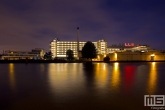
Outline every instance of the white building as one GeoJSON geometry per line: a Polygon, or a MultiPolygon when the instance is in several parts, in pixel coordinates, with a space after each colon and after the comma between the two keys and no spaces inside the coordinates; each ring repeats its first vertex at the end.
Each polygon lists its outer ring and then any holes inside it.
{"type": "MultiPolygon", "coordinates": [[[[70,49],[71,50],[73,51],[74,57],[78,57],[78,50],[77,48],[79,47],[79,51],[81,51],[86,42],[84,42],[78,41],[80,42],[72,41],[59,41],[56,39],[54,39],[50,44],[50,49],[53,55],[52,57],[54,58],[57,57],[66,57],[66,51],[70,49]],[[78,45],[79,43],[79,46],[78,45]]],[[[107,48],[107,42],[104,40],[100,40],[97,42],[92,42],[95,46],[98,52],[98,54],[106,54],[107,48]]]]}
{"type": "Polygon", "coordinates": [[[104,40],[98,40],[100,41],[96,42],[97,44],[96,49],[97,47],[98,54],[107,54],[107,42],[104,40]]]}

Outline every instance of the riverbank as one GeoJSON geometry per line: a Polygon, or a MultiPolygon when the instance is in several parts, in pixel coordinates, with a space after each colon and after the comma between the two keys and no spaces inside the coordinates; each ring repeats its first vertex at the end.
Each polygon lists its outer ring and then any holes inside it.
{"type": "Polygon", "coordinates": [[[129,63],[138,62],[165,62],[165,61],[105,61],[107,62],[103,61],[80,61],[76,60],[78,61],[73,61],[59,60],[0,60],[0,63],[83,63],[87,62],[102,63],[107,63],[122,62],[131,62],[129,63]]]}

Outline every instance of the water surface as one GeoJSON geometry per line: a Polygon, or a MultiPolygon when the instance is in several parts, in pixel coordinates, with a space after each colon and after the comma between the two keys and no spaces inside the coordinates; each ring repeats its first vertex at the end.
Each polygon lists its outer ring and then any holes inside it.
{"type": "Polygon", "coordinates": [[[146,109],[150,110],[150,107],[144,107],[144,95],[150,94],[151,95],[165,95],[165,63],[157,62],[151,62],[149,63],[95,63],[91,64],[75,63],[61,63],[39,64],[12,64],[14,63],[6,64],[0,64],[0,109],[3,110],[67,110],[102,110],[106,109],[113,110],[139,110],[146,109]]]}

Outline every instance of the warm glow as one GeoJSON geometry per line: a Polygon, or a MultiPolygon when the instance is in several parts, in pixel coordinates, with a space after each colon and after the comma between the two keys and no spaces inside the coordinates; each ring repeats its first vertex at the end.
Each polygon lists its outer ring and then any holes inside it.
{"type": "Polygon", "coordinates": [[[148,86],[148,90],[149,94],[154,94],[154,93],[156,89],[157,76],[157,72],[156,68],[157,70],[156,63],[157,62],[152,62],[151,64],[149,76],[148,86]]]}
{"type": "Polygon", "coordinates": [[[117,71],[119,67],[119,63],[117,61],[115,64],[114,62],[114,67],[115,71],[117,71]]]}
{"type": "Polygon", "coordinates": [[[98,55],[97,54],[97,59],[100,60],[100,56],[98,55]]]}
{"type": "Polygon", "coordinates": [[[14,74],[14,65],[15,64],[11,63],[9,65],[9,70],[10,74],[14,74]]]}
{"type": "Polygon", "coordinates": [[[113,64],[112,73],[112,86],[116,88],[118,86],[120,79],[120,75],[119,77],[120,73],[119,68],[119,62],[118,64],[117,62],[113,64]]]}
{"type": "Polygon", "coordinates": [[[10,84],[13,90],[15,91],[15,76],[14,73],[15,75],[14,70],[14,65],[15,64],[11,63],[9,65],[9,74],[10,84]]]}
{"type": "Polygon", "coordinates": [[[51,91],[54,95],[59,94],[60,94],[59,97],[66,95],[70,96],[69,93],[74,89],[69,89],[72,88],[82,86],[80,85],[84,83],[83,82],[80,81],[84,81],[83,80],[79,80],[83,78],[80,73],[83,72],[79,70],[82,70],[78,68],[83,68],[82,65],[83,64],[78,64],[74,63],[70,64],[64,63],[59,63],[53,64],[53,63],[48,65],[48,71],[47,69],[48,73],[49,82],[51,90],[51,91]],[[76,83],[78,82],[82,82],[81,83],[76,83]],[[79,76],[80,78],[80,79],[78,78],[79,76]]]}
{"type": "Polygon", "coordinates": [[[108,65],[104,64],[97,63],[96,66],[96,73],[95,78],[97,83],[98,81],[98,85],[100,89],[101,88],[105,86],[106,84],[107,79],[105,78],[109,78],[107,76],[108,71],[107,70],[107,66],[108,65]]]}
{"type": "Polygon", "coordinates": [[[151,56],[156,56],[153,54],[151,54],[151,56]]]}
{"type": "MultiPolygon", "coordinates": [[[[77,42],[76,42],[69,41],[71,42],[66,41],[68,42],[62,41],[57,42],[55,39],[54,41],[51,42],[50,48],[54,56],[52,57],[67,57],[63,55],[67,54],[66,53],[66,50],[71,49],[73,50],[77,50],[77,42]],[[56,45],[56,41],[57,43],[56,45]]],[[[99,53],[97,54],[101,54],[105,56],[106,58],[106,51],[107,47],[106,44],[107,44],[104,40],[103,42],[99,43],[101,42],[93,42],[97,50],[99,50],[99,53]]],[[[86,42],[79,42],[79,48],[81,51],[86,42]]],[[[75,55],[77,52],[78,51],[76,51],[75,55]]]]}
{"type": "Polygon", "coordinates": [[[155,67],[155,62],[152,62],[152,67],[155,67]]]}
{"type": "Polygon", "coordinates": [[[106,69],[106,65],[104,63],[104,68],[103,66],[104,70],[106,69]]]}
{"type": "Polygon", "coordinates": [[[115,60],[117,60],[117,53],[115,53],[115,60]]]}

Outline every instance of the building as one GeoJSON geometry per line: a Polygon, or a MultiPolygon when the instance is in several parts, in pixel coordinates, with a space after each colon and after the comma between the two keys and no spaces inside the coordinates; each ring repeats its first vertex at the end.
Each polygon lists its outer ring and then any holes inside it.
{"type": "Polygon", "coordinates": [[[38,48],[34,48],[36,49],[32,49],[32,51],[15,51],[7,50],[3,51],[3,53],[1,57],[2,60],[14,60],[29,59],[43,59],[45,53],[44,49],[38,48]]]}
{"type": "MultiPolygon", "coordinates": [[[[66,51],[70,49],[71,50],[73,51],[74,55],[74,57],[79,57],[78,55],[79,51],[81,51],[86,42],[76,41],[59,41],[58,39],[54,39],[50,44],[50,51],[52,52],[53,56],[52,56],[53,58],[58,57],[66,57],[66,51]]],[[[92,42],[95,46],[97,50],[98,54],[106,54],[107,48],[107,42],[104,40],[100,40],[96,42],[92,42]]]]}
{"type": "Polygon", "coordinates": [[[35,54],[37,54],[39,57],[39,59],[43,59],[43,58],[45,54],[45,50],[41,48],[34,48],[36,49],[32,49],[30,53],[35,54]]]}
{"type": "Polygon", "coordinates": [[[107,54],[107,42],[104,40],[99,40],[96,44],[98,45],[96,46],[98,54],[105,54],[103,55],[107,54]]]}
{"type": "MultiPolygon", "coordinates": [[[[165,61],[165,53],[157,51],[150,51],[148,52],[119,52],[108,54],[109,58],[110,56],[110,61],[165,61]]],[[[103,60],[103,56],[102,59],[100,60],[103,60]]]]}
{"type": "Polygon", "coordinates": [[[139,45],[135,46],[134,43],[123,43],[125,44],[114,45],[107,47],[107,55],[108,53],[123,52],[147,52],[151,51],[151,50],[150,46],[144,45],[139,45]]]}

